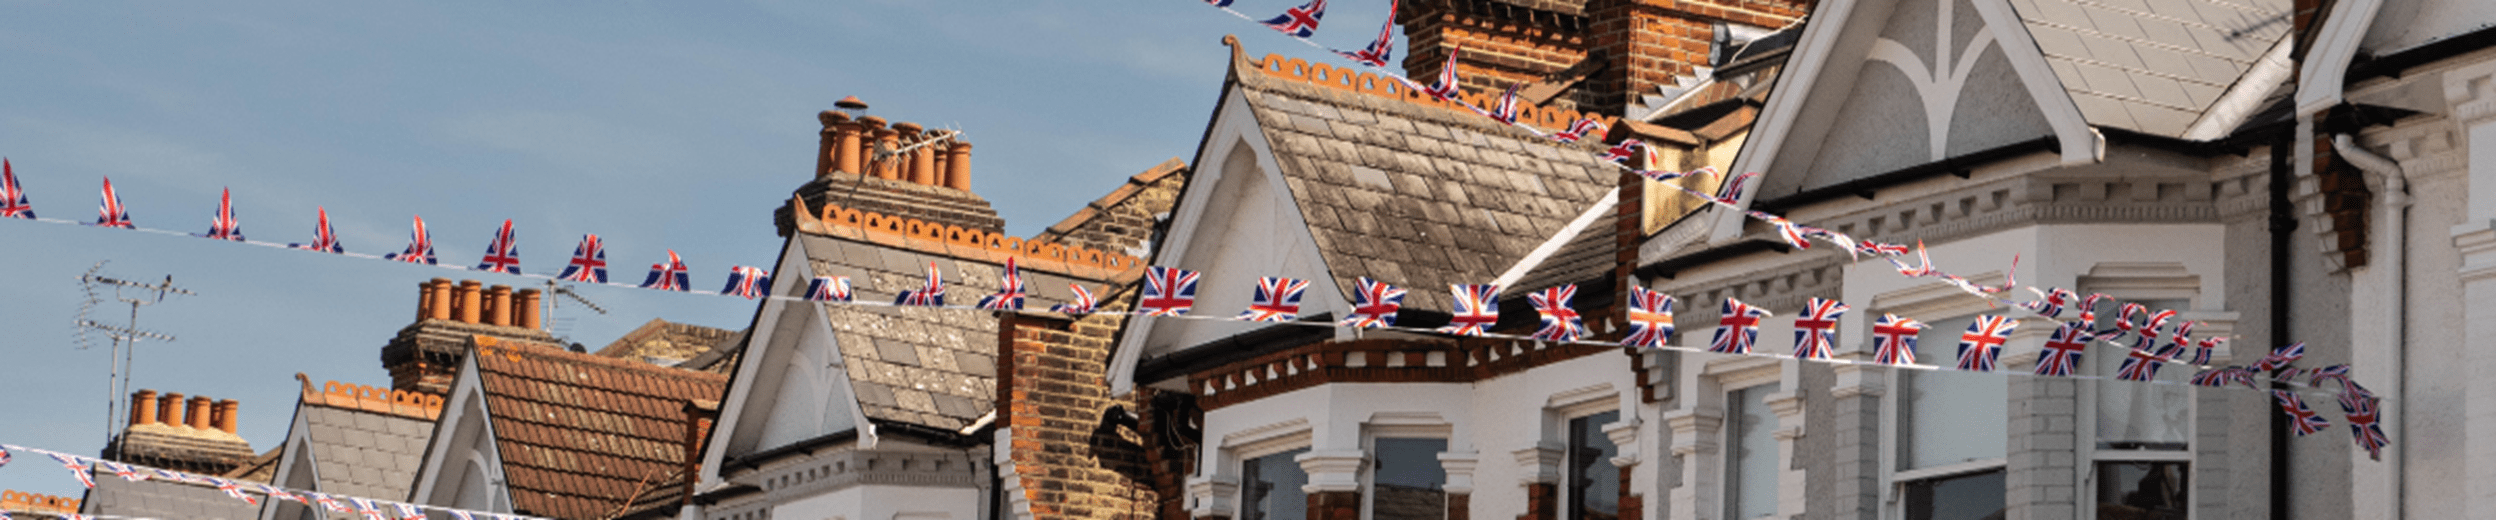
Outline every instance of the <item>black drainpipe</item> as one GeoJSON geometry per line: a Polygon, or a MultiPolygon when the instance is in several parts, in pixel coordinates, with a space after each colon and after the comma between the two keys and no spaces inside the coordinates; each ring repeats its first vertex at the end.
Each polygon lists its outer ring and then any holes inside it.
{"type": "MultiPolygon", "coordinates": [[[[2283,128],[2270,149],[2271,165],[2269,183],[2270,279],[2270,345],[2284,345],[2290,342],[2289,311],[2292,279],[2290,275],[2291,240],[2298,225],[2290,199],[2293,176],[2293,151],[2298,134],[2293,128],[2283,128]]],[[[2274,412],[2267,414],[2270,419],[2269,443],[2270,459],[2269,506],[2271,518],[2281,520],[2289,519],[2289,430],[2284,414],[2274,412]]],[[[2274,380],[2272,389],[2286,388],[2274,380]]]]}

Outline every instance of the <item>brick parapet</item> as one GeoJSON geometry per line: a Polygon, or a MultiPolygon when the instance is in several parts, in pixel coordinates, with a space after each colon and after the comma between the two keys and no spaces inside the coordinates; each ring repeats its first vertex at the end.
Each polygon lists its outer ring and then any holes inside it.
{"type": "MultiPolygon", "coordinates": [[[[1010,430],[1009,455],[1034,520],[1082,519],[1129,520],[1172,518],[1154,483],[1154,443],[1143,421],[1127,423],[1127,413],[1149,416],[1150,392],[1138,392],[1123,398],[1109,394],[1106,374],[1115,332],[1126,317],[1104,313],[1072,320],[1028,315],[1007,314],[999,332],[1006,354],[1000,358],[998,408],[1001,422],[1010,430]]],[[[1104,305],[1104,310],[1118,310],[1123,304],[1104,305]]]]}
{"type": "Polygon", "coordinates": [[[960,259],[1002,264],[1009,258],[1016,259],[1020,269],[1057,274],[1093,281],[1122,283],[1139,279],[1144,269],[1142,262],[1136,256],[1009,236],[1000,231],[990,231],[943,224],[855,209],[825,206],[819,212],[809,209],[802,199],[791,199],[798,215],[798,229],[808,233],[913,250],[960,259]]]}
{"type": "MultiPolygon", "coordinates": [[[[1399,100],[1409,103],[1471,113],[1454,101],[1440,101],[1393,79],[1353,69],[1272,53],[1258,60],[1247,60],[1244,49],[1234,37],[1225,37],[1225,43],[1232,46],[1235,68],[1260,72],[1265,78],[1301,82],[1342,91],[1399,100]]],[[[1619,122],[1618,116],[1600,112],[1584,112],[1563,107],[1547,107],[1520,101],[1517,122],[1551,131],[1565,130],[1571,123],[1583,118],[1593,118],[1610,127],[1619,122]]],[[[1476,107],[1488,107],[1496,105],[1498,93],[1494,91],[1467,92],[1460,96],[1463,101],[1476,107]]]]}
{"type": "Polygon", "coordinates": [[[1580,357],[1619,351],[1619,347],[1583,344],[1551,344],[1506,340],[1455,341],[1412,339],[1374,339],[1309,344],[1190,374],[1188,383],[1200,405],[1209,410],[1321,384],[1345,382],[1467,382],[1478,381],[1580,357]]]}

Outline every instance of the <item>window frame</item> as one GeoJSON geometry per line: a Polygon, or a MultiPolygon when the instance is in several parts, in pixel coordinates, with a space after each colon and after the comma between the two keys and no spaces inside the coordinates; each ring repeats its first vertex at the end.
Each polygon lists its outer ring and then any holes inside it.
{"type": "MultiPolygon", "coordinates": [[[[1878,466],[1885,485],[1880,486],[1880,507],[1886,518],[1906,518],[1905,490],[1910,483],[1992,471],[2008,471],[2008,449],[2002,456],[1924,468],[1904,468],[1908,437],[1905,396],[1910,379],[1923,374],[1907,372],[1938,372],[1934,369],[1889,368],[1880,405],[1881,421],[1878,466]]],[[[1874,296],[1874,309],[1863,311],[1865,316],[1896,314],[1928,323],[1955,320],[1992,313],[2007,312],[1946,284],[1929,283],[1874,296]],[[1939,319],[1927,320],[1928,316],[1945,316],[1939,319]]],[[[2003,275],[1995,273],[1975,277],[1971,282],[1982,284],[2001,283],[2003,275]]],[[[1918,359],[1918,365],[1938,367],[1947,366],[1951,360],[1918,359]]],[[[1867,336],[1872,321],[1864,320],[1860,326],[1867,336]]]]}
{"type": "MultiPolygon", "coordinates": [[[[1756,391],[1773,385],[1777,389],[1758,395],[1767,413],[1767,423],[1762,425],[1770,431],[1770,441],[1766,447],[1771,457],[1781,461],[1788,460],[1782,452],[1784,442],[1775,439],[1775,432],[1781,428],[1781,416],[1776,412],[1774,402],[1778,400],[1778,395],[1790,392],[1779,378],[1763,380],[1741,380],[1742,386],[1723,386],[1725,419],[1718,429],[1720,437],[1719,451],[1722,460],[1719,468],[1723,484],[1719,486],[1721,515],[1728,520],[1748,520],[1765,517],[1773,518],[1777,515],[1773,510],[1766,515],[1753,517],[1735,517],[1734,512],[1739,507],[1740,477],[1738,460],[1732,451],[1738,445],[1739,433],[1734,423],[1741,405],[1733,396],[1740,392],[1756,391]]],[[[1784,469],[1772,473],[1771,482],[1782,503],[1784,490],[1782,484],[1784,469]]]]}
{"type": "MultiPolygon", "coordinates": [[[[1375,519],[1375,502],[1378,494],[1375,485],[1375,475],[1378,453],[1376,442],[1383,439],[1432,439],[1441,440],[1444,444],[1439,454],[1451,453],[1455,446],[1452,424],[1437,421],[1434,414],[1429,420],[1405,421],[1388,420],[1364,423],[1361,439],[1361,450],[1364,455],[1362,464],[1357,476],[1362,495],[1359,516],[1363,520],[1375,519]]],[[[1446,519],[1446,470],[1442,465],[1442,481],[1438,484],[1442,499],[1440,516],[1442,520],[1446,519]]]]}
{"type": "Polygon", "coordinates": [[[1255,459],[1296,450],[1314,450],[1314,431],[1305,419],[1294,419],[1279,423],[1240,431],[1225,436],[1221,462],[1223,474],[1233,487],[1226,496],[1218,498],[1230,501],[1232,518],[1247,519],[1250,507],[1247,495],[1250,489],[1246,469],[1248,464],[1255,459]]]}
{"type": "MultiPolygon", "coordinates": [[[[1576,438],[1571,433],[1571,423],[1579,419],[1607,413],[1615,413],[1614,421],[1608,423],[1588,425],[1610,442],[1608,427],[1625,421],[1621,416],[1632,412],[1619,407],[1619,394],[1610,390],[1607,384],[1599,394],[1553,396],[1554,401],[1566,398],[1576,398],[1565,403],[1555,402],[1548,405],[1546,416],[1552,418],[1551,430],[1560,436],[1560,466],[1555,473],[1558,480],[1553,483],[1555,501],[1554,520],[1571,520],[1576,513],[1580,499],[1571,485],[1576,469],[1568,458],[1576,446],[1576,438]]],[[[1616,442],[1613,450],[1617,454],[1627,451],[1616,442]]],[[[1622,488],[1628,488],[1624,481],[1622,488]]],[[[1616,473],[1612,478],[1620,478],[1616,473]]]]}
{"type": "MultiPolygon", "coordinates": [[[[2095,517],[2098,513],[2097,487],[2102,476],[2098,470],[2099,464],[2109,462],[2182,462],[2187,476],[2195,475],[2195,463],[2201,446],[2198,420],[2202,413],[2197,392],[2187,385],[2184,436],[2187,440],[2183,450],[2116,450],[2100,448],[2101,402],[2108,380],[2081,380],[2075,390],[2074,445],[2079,453],[2073,470],[2076,484],[2075,507],[2081,517],[2095,517]]],[[[2103,293],[2109,296],[2108,308],[2100,311],[2100,318],[2111,318],[2122,303],[2162,300],[2182,300],[2176,320],[2191,320],[2216,317],[2200,311],[2201,298],[2199,277],[2175,265],[2176,276],[2081,276],[2075,285],[2077,294],[2103,293]]],[[[2203,497],[2188,487],[2186,491],[2186,508],[2188,516],[2203,497]]],[[[2192,370],[2181,365],[2161,368],[2160,380],[2173,378],[2172,370],[2192,370]]],[[[2231,332],[2229,328],[2216,331],[2197,329],[2201,336],[2231,332]]],[[[2092,354],[2101,347],[2112,348],[2106,342],[2092,342],[2092,354]]],[[[2151,308],[2150,313],[2166,309],[2151,308]]]]}

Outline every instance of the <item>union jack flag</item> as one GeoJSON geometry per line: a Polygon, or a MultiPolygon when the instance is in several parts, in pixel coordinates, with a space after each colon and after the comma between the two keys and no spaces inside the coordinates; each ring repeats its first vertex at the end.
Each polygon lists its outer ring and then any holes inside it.
{"type": "Polygon", "coordinates": [[[1360,277],[1349,317],[1339,322],[1339,326],[1362,328],[1374,328],[1394,325],[1407,291],[1366,277],[1360,277]]]}
{"type": "Polygon", "coordinates": [[[255,484],[254,488],[272,500],[282,500],[311,505],[305,499],[282,488],[261,484],[255,484]]]}
{"type": "Polygon", "coordinates": [[[1000,290],[996,293],[982,297],[976,307],[986,310],[1021,311],[1025,302],[1024,282],[1019,272],[1016,259],[1008,256],[1001,278],[1000,290]]]}
{"type": "Polygon", "coordinates": [[[2065,307],[2078,298],[2075,292],[2060,288],[2054,288],[2049,291],[2042,291],[2030,286],[2029,290],[2041,298],[2036,301],[2017,304],[2045,318],[2057,318],[2065,307]]]}
{"type": "Polygon", "coordinates": [[[1279,322],[1297,319],[1301,300],[1309,283],[1304,280],[1276,277],[1260,277],[1254,288],[1254,296],[1248,308],[1234,319],[1258,322],[1279,322]]]}
{"type": "MultiPolygon", "coordinates": [[[[2165,329],[2169,322],[2177,315],[2178,311],[2170,309],[2150,314],[2138,333],[2146,340],[2154,340],[2161,330],[2165,329]]],[[[2189,332],[2189,326],[2179,329],[2185,332],[2189,332]]]]}
{"type": "Polygon", "coordinates": [[[2303,368],[2287,367],[2274,374],[2272,378],[2277,381],[2290,382],[2296,379],[2303,373],[2303,368]]]}
{"type": "Polygon", "coordinates": [[[1572,283],[1528,293],[1528,299],[1540,317],[1541,326],[1532,336],[1535,340],[1558,342],[1573,342],[1586,335],[1586,327],[1582,316],[1570,306],[1578,287],[1572,283]]]}
{"type": "Polygon", "coordinates": [[[1579,141],[1589,134],[1608,128],[1603,124],[1591,116],[1574,121],[1566,130],[1554,134],[1553,139],[1566,143],[1573,143],[1579,141]]]}
{"type": "Polygon", "coordinates": [[[2256,363],[2253,368],[2260,371],[2275,371],[2285,369],[2291,364],[2302,358],[2305,352],[2305,345],[2302,341],[2294,344],[2277,348],[2256,363]]]}
{"type": "Polygon", "coordinates": [[[2002,316],[1979,316],[1963,334],[1958,345],[1957,369],[1968,371],[1993,371],[1999,351],[2020,321],[2002,316]]]}
{"type": "Polygon", "coordinates": [[[290,243],[288,247],[296,249],[327,252],[335,254],[344,254],[343,248],[332,229],[327,218],[325,207],[320,207],[318,211],[318,218],[314,242],[310,244],[290,243]]]}
{"type": "Polygon", "coordinates": [[[653,264],[645,280],[639,287],[650,289],[680,291],[690,291],[689,270],[678,254],[671,249],[668,253],[668,258],[665,263],[653,264]]]}
{"type": "Polygon", "coordinates": [[[1621,345],[1648,348],[1660,348],[1666,345],[1675,331],[1672,312],[1676,301],[1671,295],[1641,287],[1633,287],[1628,315],[1630,329],[1628,335],[1622,340],[1621,345]]]}
{"type": "Polygon", "coordinates": [[[465,510],[460,510],[454,509],[448,511],[453,517],[459,520],[475,520],[474,515],[465,510]]]}
{"type": "Polygon", "coordinates": [[[1498,285],[1486,284],[1450,284],[1453,298],[1449,325],[1436,329],[1440,332],[1468,336],[1481,336],[1498,321],[1498,285]]]}
{"type": "Polygon", "coordinates": [[[2379,398],[2349,394],[2342,394],[2338,400],[2345,414],[2344,419],[2348,422],[2358,446],[2368,451],[2371,460],[2380,460],[2380,451],[2390,443],[2387,435],[2381,428],[2379,418],[2379,398]]]}
{"type": "Polygon", "coordinates": [[[1796,316],[1794,324],[1795,339],[1794,356],[1801,359],[1832,359],[1836,330],[1839,318],[1851,308],[1840,301],[1814,297],[1808,300],[1802,312],[1796,316]]]}
{"type": "Polygon", "coordinates": [[[250,495],[238,484],[232,481],[220,478],[211,477],[206,479],[219,490],[228,496],[245,502],[252,505],[258,505],[258,500],[250,495]]]}
{"type": "Polygon", "coordinates": [[[13,169],[5,158],[0,158],[0,218],[11,218],[32,219],[36,218],[26,195],[14,176],[13,169]]]}
{"type": "Polygon", "coordinates": [[[208,233],[199,236],[206,238],[222,240],[241,241],[245,240],[231,206],[230,189],[226,189],[221,192],[221,198],[218,210],[212,219],[212,223],[208,233]]]}
{"type": "Polygon", "coordinates": [[[1332,51],[1369,67],[1385,67],[1392,55],[1392,30],[1394,26],[1394,14],[1400,2],[1391,2],[1389,15],[1384,23],[1378,36],[1369,46],[1359,51],[1347,52],[1338,50],[1332,51]]]}
{"type": "Polygon", "coordinates": [[[402,503],[394,503],[393,507],[397,512],[398,516],[398,520],[420,520],[426,518],[425,514],[417,505],[402,503]]]}
{"type": "Polygon", "coordinates": [[[374,500],[363,498],[351,498],[346,499],[354,505],[357,513],[367,520],[388,520],[382,516],[382,513],[374,500]]]}
{"type": "Polygon", "coordinates": [[[2271,390],[2284,412],[2291,416],[2291,424],[2295,433],[2300,437],[2322,431],[2329,427],[2328,421],[2306,406],[2296,392],[2285,390],[2271,390]]]}
{"type": "Polygon", "coordinates": [[[902,291],[896,296],[894,305],[919,306],[944,306],[945,291],[940,270],[935,262],[931,261],[928,265],[928,274],[920,288],[902,291]]]}
{"type": "Polygon", "coordinates": [[[2351,366],[2347,364],[2340,364],[2323,367],[2313,370],[2309,380],[2310,384],[2320,387],[2327,381],[2334,381],[2340,384],[2345,388],[2351,381],[2350,375],[2351,371],[2351,366]]]}
{"type": "Polygon", "coordinates": [[[100,205],[98,218],[94,225],[101,227],[111,227],[127,229],[135,229],[128,213],[119,199],[108,177],[103,180],[102,199],[100,205]]]}
{"type": "Polygon", "coordinates": [[[2067,322],[2060,324],[2045,342],[2039,358],[2034,368],[2034,374],[2042,376],[2070,376],[2074,374],[2089,342],[2094,339],[2085,323],[2067,322]]]}
{"type": "Polygon", "coordinates": [[[2116,379],[2130,381],[2149,381],[2155,378],[2157,372],[2169,358],[2170,352],[2154,352],[2145,348],[2149,345],[2145,342],[2128,350],[2127,358],[2119,366],[2116,379]]]}
{"type": "Polygon", "coordinates": [[[1451,49],[1438,74],[1433,84],[1420,88],[1423,92],[1440,101],[1456,100],[1460,93],[1460,81],[1458,75],[1458,55],[1462,52],[1461,44],[1451,49]]]}
{"type": "Polygon", "coordinates": [[[1686,177],[1698,173],[1697,171],[1687,172],[1677,172],[1666,170],[1634,170],[1639,175],[1651,181],[1661,182],[1686,177]]]}
{"type": "Polygon", "coordinates": [[[70,470],[77,479],[87,488],[92,489],[95,485],[89,465],[77,457],[58,453],[45,452],[46,455],[58,461],[66,468],[70,470]]]}
{"type": "Polygon", "coordinates": [[[1919,266],[1911,267],[1893,258],[1886,259],[1895,266],[1900,274],[1911,278],[1933,276],[1941,274],[1931,263],[1928,252],[1923,243],[1919,239],[1915,251],[1919,262],[1919,266]]]}
{"type": "Polygon", "coordinates": [[[320,493],[306,493],[312,498],[314,502],[333,512],[349,512],[348,508],[333,497],[329,495],[320,493]]]}
{"type": "Polygon", "coordinates": [[[1097,306],[1097,301],[1093,294],[1079,284],[1069,284],[1074,298],[1071,302],[1052,306],[1051,311],[1060,313],[1073,314],[1084,314],[1094,312],[1097,306]]]}
{"type": "Polygon", "coordinates": [[[732,266],[726,285],[720,292],[725,295],[738,296],[753,299],[763,295],[769,291],[770,273],[760,268],[748,266],[732,266]]]}
{"type": "Polygon", "coordinates": [[[101,468],[129,481],[144,481],[150,478],[148,474],[139,471],[125,464],[111,461],[99,461],[95,464],[101,468]]]}
{"type": "Polygon", "coordinates": [[[2120,338],[2127,333],[2131,333],[2138,327],[2137,318],[2146,311],[2146,307],[2136,303],[2123,303],[2118,308],[2118,313],[2111,325],[2115,328],[2096,331],[2095,333],[2111,340],[2120,338]]]}
{"type": "Polygon", "coordinates": [[[511,220],[507,219],[498,229],[494,238],[490,243],[481,262],[475,269],[479,271],[496,272],[515,275],[520,274],[519,260],[516,244],[516,237],[511,220]]]}
{"type": "Polygon", "coordinates": [[[2191,364],[2198,366],[2206,366],[2212,363],[2217,346],[2226,342],[2226,337],[2212,337],[2200,340],[2191,359],[2191,364]]]}
{"type": "Polygon", "coordinates": [[[1717,203],[1727,205],[1735,205],[1747,182],[1759,176],[1760,172],[1746,172],[1726,179],[1711,198],[1717,203]]]}
{"type": "Polygon", "coordinates": [[[2209,387],[2222,387],[2234,381],[2238,372],[2243,370],[2237,367],[2222,367],[2202,370],[2196,373],[2190,378],[2189,383],[2194,386],[2209,387]]]}
{"type": "Polygon", "coordinates": [[[1285,14],[1261,22],[1274,29],[1298,38],[1307,38],[1312,36],[1324,14],[1327,0],[1311,0],[1306,4],[1298,7],[1287,9],[1285,14]]]}
{"type": "Polygon", "coordinates": [[[1797,249],[1809,249],[1812,245],[1806,236],[1806,232],[1809,228],[1795,224],[1789,220],[1779,217],[1773,217],[1768,220],[1776,230],[1783,241],[1797,249]]]}
{"type": "Polygon", "coordinates": [[[1234,0],[1206,0],[1207,4],[1217,7],[1228,7],[1232,4],[1234,0]]]}
{"type": "Polygon", "coordinates": [[[1873,340],[1875,348],[1874,363],[1897,365],[1916,365],[1914,351],[1918,342],[1918,333],[1927,326],[1919,321],[1890,314],[1884,314],[1873,327],[1873,340]]]}
{"type": "Polygon", "coordinates": [[[1762,319],[1773,315],[1770,311],[1742,303],[1735,299],[1727,297],[1721,307],[1720,325],[1716,330],[1709,348],[1709,352],[1740,354],[1748,354],[1758,335],[1758,324],[1762,319]]]}
{"type": "Polygon", "coordinates": [[[807,300],[812,301],[849,302],[854,301],[849,278],[845,276],[818,276],[811,279],[807,291],[807,300]]]}
{"type": "Polygon", "coordinates": [[[2097,307],[2100,302],[2111,299],[2108,295],[2101,293],[2093,293],[2082,301],[2078,308],[2080,312],[2077,320],[2084,323],[2095,323],[2097,319],[2097,307]]]}
{"type": "Polygon", "coordinates": [[[1518,98],[1518,93],[1523,84],[1522,82],[1513,84],[1505,90],[1500,98],[1487,115],[1492,118],[1505,124],[1512,125],[1516,124],[1520,109],[1518,98]]]}
{"type": "Polygon", "coordinates": [[[562,280],[596,283],[606,283],[608,279],[606,255],[604,253],[602,238],[594,234],[586,234],[580,243],[576,247],[576,251],[565,268],[557,277],[562,280]]]}
{"type": "Polygon", "coordinates": [[[198,482],[199,480],[191,475],[164,469],[153,469],[154,478],[164,480],[182,482],[198,482]]]}
{"type": "Polygon", "coordinates": [[[429,265],[435,265],[437,261],[428,231],[420,215],[414,217],[411,235],[411,241],[403,252],[398,253],[386,254],[384,258],[408,263],[419,263],[429,265]]]}
{"type": "Polygon", "coordinates": [[[1608,148],[1598,159],[1605,161],[1618,163],[1633,157],[1644,145],[1642,141],[1635,139],[1624,139],[1623,141],[1608,148]]]}
{"type": "Polygon", "coordinates": [[[13,448],[13,446],[0,445],[0,466],[5,466],[11,459],[9,448],[13,448]]]}
{"type": "Polygon", "coordinates": [[[1858,241],[1855,250],[1863,254],[1878,256],[1895,256],[1907,254],[1909,250],[1905,245],[1884,243],[1866,239],[1858,241]]]}
{"type": "Polygon", "coordinates": [[[1146,277],[1147,282],[1138,304],[1144,316],[1184,316],[1191,310],[1196,296],[1196,288],[1200,273],[1171,267],[1151,266],[1146,277]]]}

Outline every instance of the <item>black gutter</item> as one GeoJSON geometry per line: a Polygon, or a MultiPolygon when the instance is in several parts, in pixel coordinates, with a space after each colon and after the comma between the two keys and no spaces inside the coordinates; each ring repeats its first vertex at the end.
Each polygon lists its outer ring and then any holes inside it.
{"type": "MultiPolygon", "coordinates": [[[[2290,198],[2290,191],[2294,181],[2293,154],[2296,131],[2275,134],[2270,150],[2269,205],[2268,227],[2270,242],[2270,331],[2269,344],[2288,345],[2291,332],[2289,324],[2292,280],[2289,269],[2293,257],[2290,241],[2298,225],[2290,198]]],[[[2288,425],[2285,413],[2269,413],[2269,500],[2270,518],[2289,519],[2290,464],[2288,425]]],[[[2286,389],[2285,385],[2274,379],[2270,387],[2275,390],[2286,389]]],[[[2275,370],[2272,375],[2275,379],[2280,374],[2275,370]]]]}
{"type": "Polygon", "coordinates": [[[2379,77],[2399,78],[2406,70],[2466,53],[2496,46],[2496,27],[2489,27],[2437,41],[2388,55],[2377,57],[2359,56],[2348,69],[2345,84],[2352,84],[2379,77]]]}
{"type": "MultiPolygon", "coordinates": [[[[1140,360],[1134,373],[1135,381],[1140,384],[1181,376],[1242,361],[1273,352],[1332,339],[1335,331],[1332,327],[1286,324],[1265,327],[1210,342],[1163,356],[1140,360]]],[[[1301,318],[1302,322],[1329,323],[1333,321],[1332,312],[1301,318]]]]}
{"type": "Polygon", "coordinates": [[[2054,136],[2048,135],[1941,160],[1907,167],[1815,189],[1802,191],[1772,199],[1762,197],[1750,207],[1754,210],[1771,213],[1783,213],[1788,210],[1814,203],[1850,196],[1870,199],[1878,189],[1947,174],[1965,177],[1973,167],[2000,160],[2042,151],[2060,153],[2059,140],[2054,136]]]}
{"type": "Polygon", "coordinates": [[[2231,132],[2231,136],[2209,141],[2194,141],[2161,135],[2144,133],[2112,127],[2095,127],[2110,144],[2123,144],[2167,151],[2200,157],[2227,155],[2243,156],[2249,153],[2253,147],[2261,143],[2259,139],[2246,140],[2241,132],[2231,132]]]}
{"type": "Polygon", "coordinates": [[[1758,239],[1747,239],[1730,244],[1674,257],[1640,267],[1633,271],[1634,276],[1642,279],[1673,278],[1679,271],[1689,268],[1756,252],[1788,252],[1790,247],[1778,242],[1758,239]]]}
{"type": "Polygon", "coordinates": [[[721,465],[720,472],[723,476],[734,470],[756,469],[764,462],[792,454],[811,451],[818,448],[851,441],[857,438],[857,429],[846,430],[739,457],[725,459],[721,465]]]}

